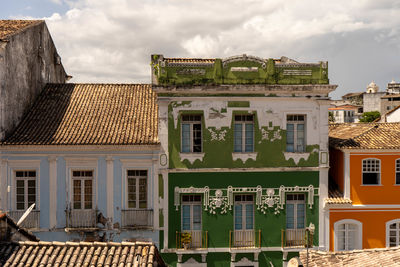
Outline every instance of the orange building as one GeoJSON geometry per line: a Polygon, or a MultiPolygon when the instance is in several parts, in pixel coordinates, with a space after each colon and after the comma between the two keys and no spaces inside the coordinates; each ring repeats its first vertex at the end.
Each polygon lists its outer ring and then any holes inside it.
{"type": "Polygon", "coordinates": [[[330,148],[329,197],[325,202],[325,208],[329,211],[326,225],[329,229],[329,249],[333,251],[346,250],[391,247],[400,245],[400,123],[350,123],[348,124],[330,124],[329,140],[330,148]]]}

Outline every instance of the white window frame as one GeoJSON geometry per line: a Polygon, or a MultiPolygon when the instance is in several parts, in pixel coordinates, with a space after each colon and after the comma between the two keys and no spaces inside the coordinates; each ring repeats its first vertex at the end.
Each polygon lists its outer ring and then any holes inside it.
{"type": "Polygon", "coordinates": [[[72,189],[71,193],[72,193],[71,205],[71,209],[76,210],[94,210],[96,209],[95,202],[95,185],[94,180],[95,173],[94,175],[94,170],[90,169],[72,169],[71,172],[71,179],[72,189]],[[84,193],[85,187],[85,181],[87,180],[91,180],[92,182],[92,204],[92,208],[90,209],[86,209],[85,206],[85,191],[84,193]],[[81,207],[79,208],[75,208],[74,205],[74,182],[75,180],[79,180],[81,181],[80,185],[81,193],[81,207]],[[88,171],[92,172],[92,176],[74,176],[72,173],[76,171],[80,172],[84,172],[88,171]]]}
{"type": "Polygon", "coordinates": [[[255,196],[251,194],[239,193],[241,194],[236,194],[233,196],[234,200],[234,204],[233,213],[234,213],[233,220],[233,227],[234,231],[238,231],[253,230],[255,229],[255,196]],[[235,220],[236,216],[235,211],[235,206],[237,203],[242,204],[242,229],[236,229],[235,220]],[[247,229],[246,226],[247,226],[246,219],[246,205],[248,204],[252,204],[253,206],[253,212],[252,216],[253,220],[252,223],[252,227],[251,229],[247,229]],[[236,201],[234,197],[239,195],[241,196],[246,195],[252,195],[253,199],[252,201],[246,201],[248,200],[242,201],[236,201]]]}
{"type": "Polygon", "coordinates": [[[9,201],[7,201],[7,206],[9,210],[16,210],[16,181],[15,172],[21,170],[36,170],[36,203],[35,208],[38,212],[40,209],[40,166],[41,160],[8,160],[8,176],[9,178],[7,182],[7,186],[10,185],[9,201]]]}
{"type": "Polygon", "coordinates": [[[399,246],[400,244],[400,219],[394,219],[387,222],[386,223],[386,247],[389,248],[390,246],[390,230],[391,232],[390,225],[393,224],[399,224],[399,228],[397,229],[396,230],[396,246],[399,246]]]}
{"type": "Polygon", "coordinates": [[[37,173],[35,170],[29,169],[23,169],[25,170],[20,169],[16,169],[15,171],[14,169],[15,189],[14,187],[15,193],[14,191],[15,197],[15,210],[18,211],[26,210],[29,208],[28,195],[28,181],[30,181],[34,180],[35,182],[35,208],[34,208],[36,211],[37,199],[37,173]],[[22,209],[18,209],[17,206],[17,181],[19,180],[24,182],[24,208],[22,209]],[[28,177],[30,176],[24,177],[17,177],[16,173],[18,172],[35,172],[35,177],[28,177]]]}
{"type": "Polygon", "coordinates": [[[186,231],[190,232],[191,231],[202,231],[203,224],[202,211],[202,200],[203,196],[201,195],[195,194],[191,194],[187,196],[200,196],[200,201],[183,201],[183,196],[185,196],[186,195],[181,195],[181,230],[182,232],[186,231]],[[190,229],[188,230],[184,230],[183,227],[183,205],[191,206],[190,207],[190,229]],[[193,217],[194,212],[193,210],[193,206],[200,206],[200,229],[193,229],[193,221],[194,215],[193,217]]]}
{"type": "Polygon", "coordinates": [[[293,135],[294,141],[293,145],[294,147],[294,151],[292,152],[287,150],[287,142],[286,144],[286,148],[285,152],[296,153],[304,153],[306,152],[307,140],[307,114],[301,113],[287,113],[286,115],[285,113],[286,121],[286,131],[288,131],[287,126],[288,123],[294,124],[294,137],[293,135]],[[298,151],[297,148],[297,125],[300,125],[298,124],[303,124],[304,126],[304,140],[303,151],[298,151]],[[289,115],[290,116],[304,116],[304,120],[302,121],[298,121],[288,120],[289,115]],[[304,122],[302,123],[299,122],[304,122]]]}
{"type": "Polygon", "coordinates": [[[202,119],[203,121],[203,115],[201,114],[181,114],[180,117],[180,128],[181,126],[180,133],[180,144],[181,146],[180,153],[203,153],[203,130],[202,123],[203,125],[202,119]],[[183,128],[182,130],[183,124],[189,124],[190,126],[190,151],[186,152],[183,152],[183,134],[182,136],[183,128]],[[193,128],[195,124],[200,124],[201,134],[200,140],[201,139],[200,151],[196,152],[193,151],[193,145],[194,147],[193,138],[193,133],[194,129],[193,128]],[[200,120],[198,122],[197,120],[183,121],[183,117],[186,116],[200,116],[200,120]]]}
{"type": "MultiPolygon", "coordinates": [[[[255,137],[254,122],[255,118],[254,114],[245,114],[247,115],[241,114],[235,114],[233,115],[234,127],[234,133],[235,131],[235,124],[241,124],[242,126],[242,138],[241,151],[232,151],[235,153],[250,153],[254,152],[254,148],[255,144],[254,143],[255,137]],[[252,135],[253,133],[252,140],[253,138],[253,143],[251,151],[245,151],[246,146],[245,141],[246,143],[246,126],[247,124],[251,124],[253,127],[252,135]],[[252,121],[243,120],[239,121],[236,121],[236,116],[250,116],[252,117],[252,121]]],[[[235,149],[235,143],[234,143],[234,148],[232,149],[235,149]]],[[[234,137],[234,142],[235,142],[235,135],[234,137]]]]}
{"type": "Polygon", "coordinates": [[[259,262],[257,261],[250,261],[248,258],[244,257],[239,261],[237,262],[231,262],[231,265],[229,266],[233,267],[250,266],[258,267],[259,266],[259,262]]]}
{"type": "MultiPolygon", "coordinates": [[[[361,185],[366,186],[377,186],[381,185],[381,160],[376,158],[366,158],[361,161],[361,167],[362,171],[361,180],[361,185]],[[374,184],[364,184],[363,177],[364,177],[364,173],[377,173],[378,175],[378,183],[374,184]],[[364,167],[364,162],[368,162],[369,161],[376,161],[378,162],[378,166],[379,170],[377,171],[369,170],[365,170],[364,167]]],[[[367,167],[368,169],[368,166],[367,167]]]]}
{"type": "Polygon", "coordinates": [[[72,211],[73,207],[73,171],[83,171],[88,170],[93,171],[93,180],[92,184],[93,190],[93,210],[99,209],[97,208],[98,201],[98,187],[97,189],[98,181],[98,158],[77,158],[73,157],[73,158],[66,157],[66,175],[67,195],[69,206],[72,211]]]}
{"type": "Polygon", "coordinates": [[[338,236],[339,226],[343,224],[353,224],[357,226],[357,231],[356,236],[355,245],[354,249],[362,249],[362,222],[352,219],[343,219],[334,223],[334,250],[337,251],[344,251],[337,248],[339,247],[338,240],[338,236]]]}
{"type": "Polygon", "coordinates": [[[128,168],[124,170],[126,179],[125,177],[126,187],[125,185],[126,190],[125,195],[126,193],[125,202],[125,208],[129,210],[145,210],[149,209],[149,171],[148,169],[138,168],[128,168]],[[146,207],[144,208],[140,208],[139,205],[140,205],[139,201],[140,188],[139,190],[140,184],[139,186],[140,177],[144,177],[143,176],[130,176],[128,175],[128,171],[146,171],[147,175],[146,176],[146,207]],[[128,179],[131,177],[135,177],[136,179],[136,207],[134,208],[130,208],[129,205],[129,196],[128,179]]]}
{"type": "MultiPolygon", "coordinates": [[[[305,229],[306,227],[307,216],[307,211],[306,206],[307,208],[306,196],[307,198],[306,194],[300,193],[287,193],[285,197],[286,199],[286,205],[289,204],[293,204],[295,205],[294,212],[294,228],[291,229],[305,229]],[[297,221],[298,217],[297,214],[299,209],[298,208],[298,204],[304,204],[304,223],[303,221],[304,228],[298,228],[297,225],[297,221]],[[288,200],[287,197],[289,195],[303,195],[305,199],[301,200],[288,200]]],[[[290,229],[292,228],[287,228],[287,222],[285,222],[286,226],[285,224],[286,229],[290,229]]],[[[287,217],[287,212],[286,215],[287,217]]]]}
{"type": "MultiPolygon", "coordinates": [[[[398,159],[396,159],[395,162],[395,183],[393,184],[398,185],[400,185],[400,183],[398,183],[397,182],[397,174],[399,174],[399,179],[400,177],[400,158],[398,159]]],[[[400,182],[400,178],[399,181],[400,182]]]]}

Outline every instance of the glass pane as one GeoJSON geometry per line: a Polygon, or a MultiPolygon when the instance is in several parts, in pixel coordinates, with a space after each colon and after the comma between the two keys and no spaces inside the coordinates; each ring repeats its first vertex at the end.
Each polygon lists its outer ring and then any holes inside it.
{"type": "Polygon", "coordinates": [[[190,152],[190,124],[182,124],[182,152],[190,152]]]}
{"type": "Polygon", "coordinates": [[[253,131],[253,124],[246,124],[245,129],[246,130],[245,133],[245,152],[253,152],[253,147],[254,139],[253,141],[254,136],[253,131]]]}
{"type": "Polygon", "coordinates": [[[190,205],[182,205],[182,230],[190,230],[190,205]]]}
{"type": "Polygon", "coordinates": [[[24,204],[24,202],[20,203],[22,202],[17,202],[16,206],[17,210],[24,210],[25,209],[24,204]]]}
{"type": "Polygon", "coordinates": [[[253,204],[246,204],[246,229],[253,229],[253,204]]]}
{"type": "Polygon", "coordinates": [[[201,152],[201,124],[193,124],[193,152],[201,152]]]}
{"type": "Polygon", "coordinates": [[[290,152],[294,152],[294,124],[289,124],[288,122],[287,126],[286,143],[286,151],[290,152]]]}
{"type": "Polygon", "coordinates": [[[84,183],[85,189],[84,187],[85,209],[92,209],[92,180],[85,180],[84,183]]]}
{"type": "Polygon", "coordinates": [[[365,173],[364,171],[363,176],[363,184],[380,184],[378,183],[379,179],[379,174],[377,173],[365,173]]]}
{"type": "Polygon", "coordinates": [[[287,204],[286,207],[286,228],[289,229],[294,229],[294,204],[287,204]]]}
{"type": "Polygon", "coordinates": [[[240,204],[235,204],[235,230],[241,230],[242,228],[242,205],[240,204]]]}
{"type": "Polygon", "coordinates": [[[193,205],[193,230],[201,230],[201,205],[193,205]]]}
{"type": "Polygon", "coordinates": [[[303,204],[298,204],[297,207],[297,229],[304,229],[305,227],[305,205],[303,204]]]}
{"type": "Polygon", "coordinates": [[[234,127],[234,152],[242,152],[242,124],[235,124],[234,127]]]}

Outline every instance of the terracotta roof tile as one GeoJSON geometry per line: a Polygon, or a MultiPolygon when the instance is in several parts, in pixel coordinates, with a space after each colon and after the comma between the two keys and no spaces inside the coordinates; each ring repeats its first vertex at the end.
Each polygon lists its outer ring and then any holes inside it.
{"type": "Polygon", "coordinates": [[[158,144],[158,107],[156,101],[156,95],[148,84],[48,84],[12,135],[3,140],[3,145],[151,145],[158,144]]]}
{"type": "Polygon", "coordinates": [[[331,147],[354,149],[396,149],[400,148],[400,123],[345,123],[343,124],[331,124],[329,127],[329,143],[331,147]]]}
{"type": "Polygon", "coordinates": [[[89,266],[117,266],[121,267],[128,266],[147,266],[145,267],[157,266],[161,267],[166,266],[154,244],[149,242],[137,242],[133,243],[127,242],[118,243],[110,242],[106,243],[100,242],[40,242],[25,241],[16,243],[4,242],[0,244],[0,266],[89,266]]]}
{"type": "MultiPolygon", "coordinates": [[[[365,267],[388,266],[400,266],[400,247],[395,247],[393,248],[371,249],[349,251],[337,252],[309,251],[308,262],[310,267],[318,267],[322,266],[327,267],[340,267],[344,266],[349,267],[358,267],[360,266],[365,267]]],[[[307,252],[303,250],[300,253],[300,260],[305,267],[307,259],[306,258],[307,252]]]]}
{"type": "Polygon", "coordinates": [[[45,22],[42,20],[0,20],[0,40],[5,39],[10,36],[20,32],[31,26],[39,24],[45,22]]]}
{"type": "Polygon", "coordinates": [[[329,178],[328,193],[328,198],[325,199],[325,203],[328,204],[352,204],[352,202],[350,199],[346,198],[343,197],[343,194],[338,187],[335,182],[334,182],[330,179],[329,178]]]}

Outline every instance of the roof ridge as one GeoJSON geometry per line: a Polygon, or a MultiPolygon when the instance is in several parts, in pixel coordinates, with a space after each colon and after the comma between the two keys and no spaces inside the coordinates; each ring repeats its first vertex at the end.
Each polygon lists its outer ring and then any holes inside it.
{"type": "Polygon", "coordinates": [[[39,25],[41,23],[45,23],[45,20],[0,20],[0,22],[33,22],[30,24],[26,25],[23,27],[17,29],[7,34],[6,34],[2,37],[0,37],[0,40],[7,40],[8,38],[24,31],[31,27],[39,25]]]}

